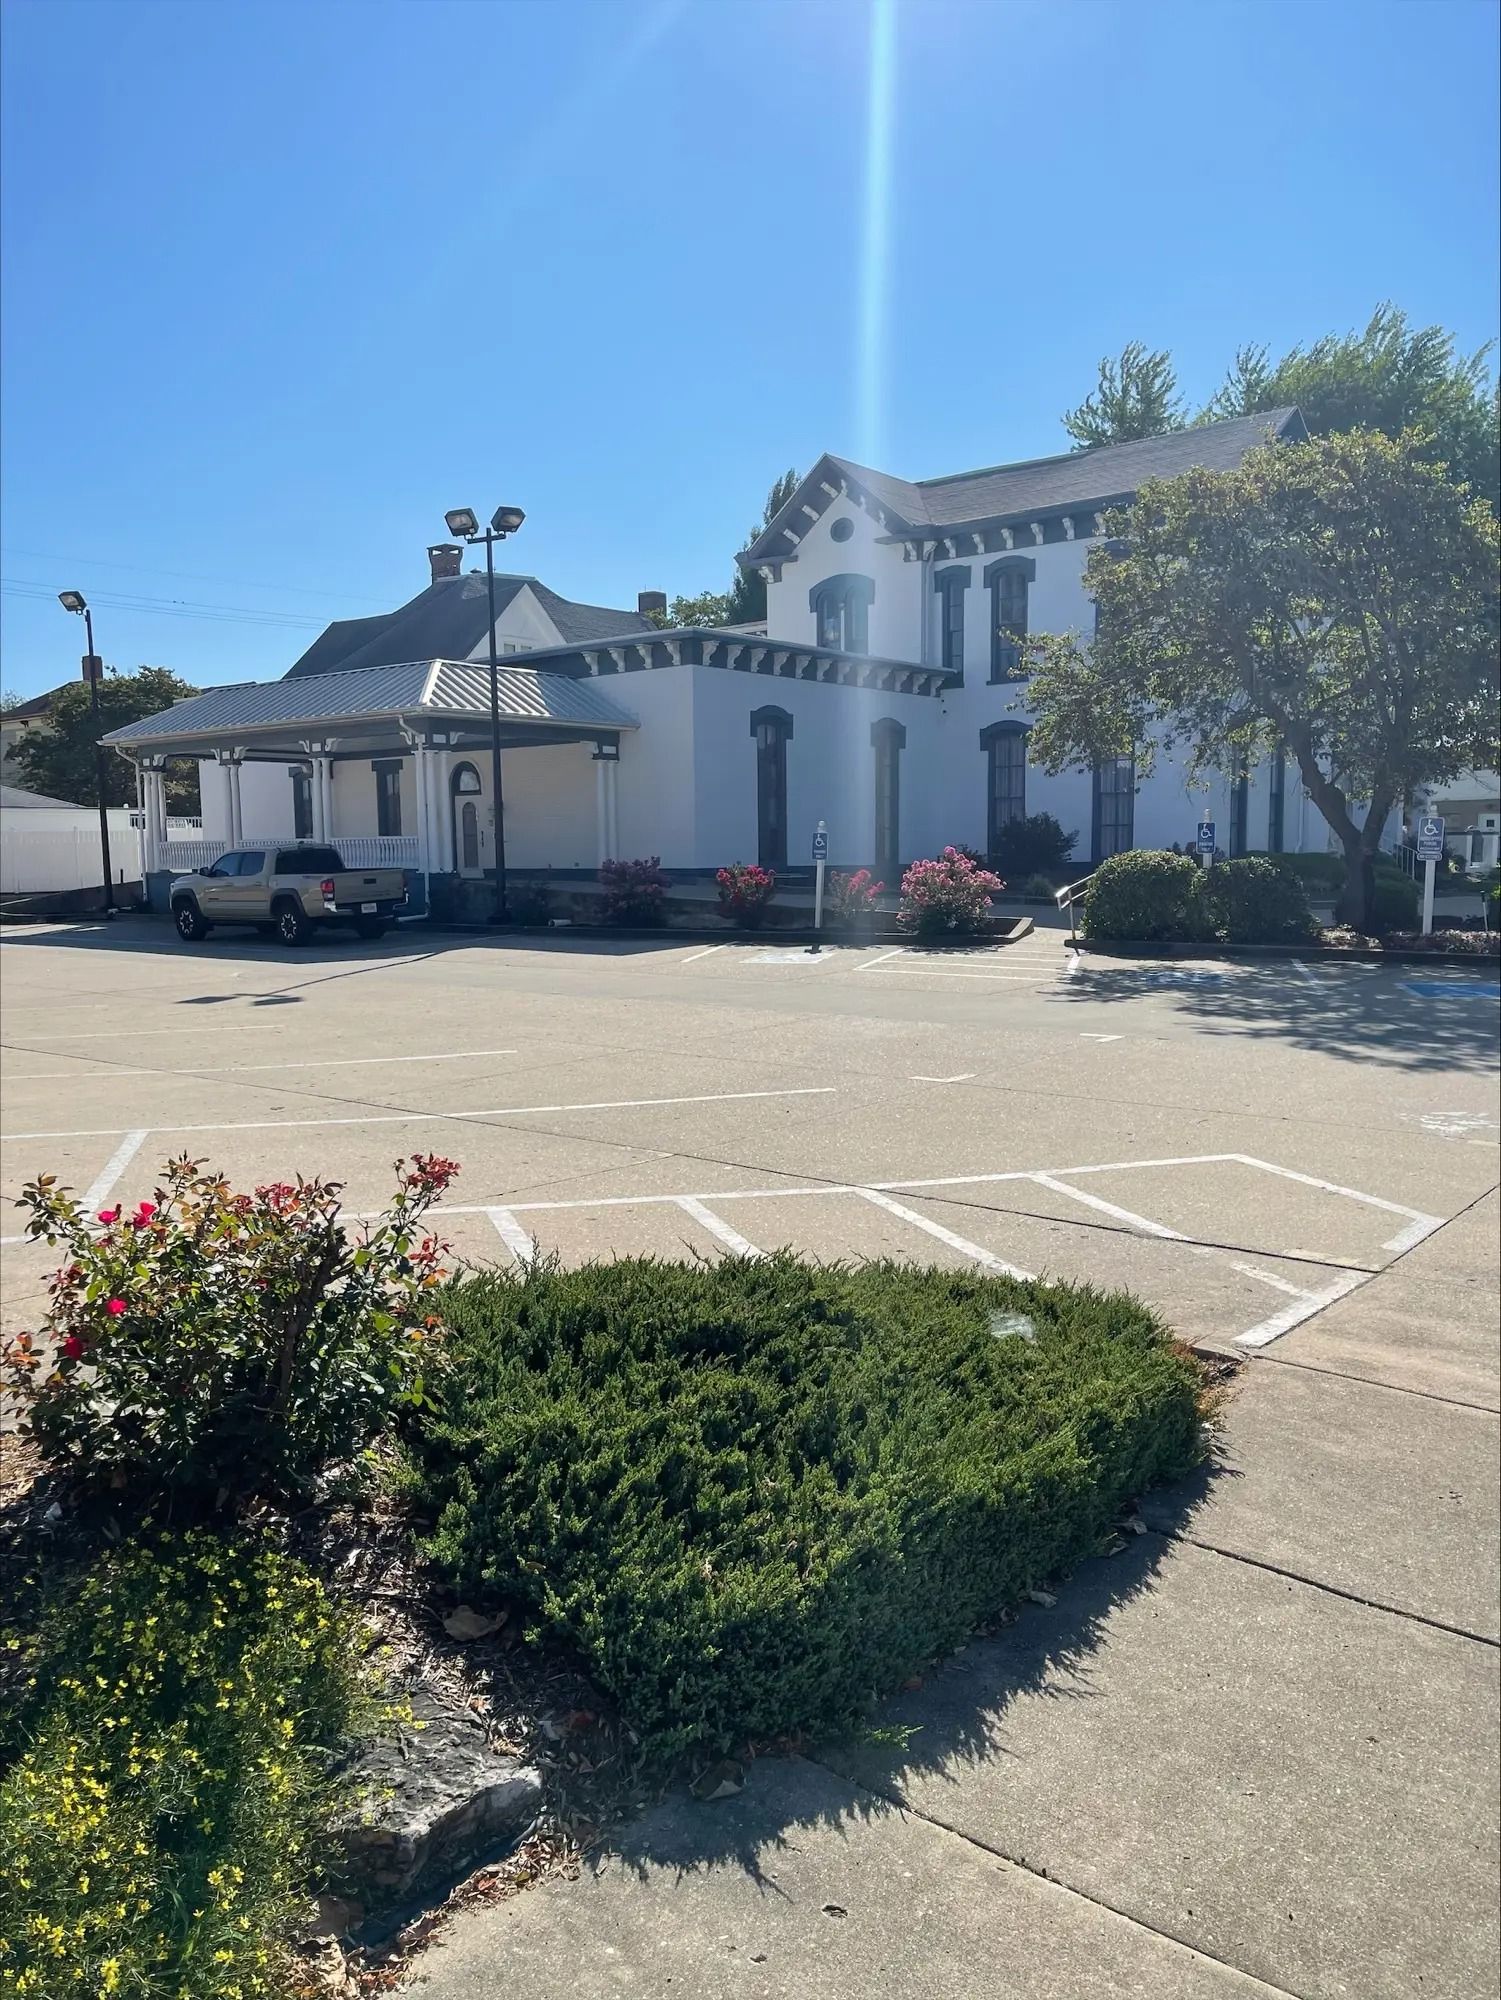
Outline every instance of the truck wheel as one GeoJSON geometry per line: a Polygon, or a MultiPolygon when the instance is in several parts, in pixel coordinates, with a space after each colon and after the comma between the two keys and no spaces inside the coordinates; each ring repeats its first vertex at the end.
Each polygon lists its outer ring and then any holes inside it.
{"type": "Polygon", "coordinates": [[[184,942],[198,942],[207,935],[211,927],[203,918],[195,900],[189,896],[178,901],[173,908],[173,920],[178,935],[184,942]]]}
{"type": "Polygon", "coordinates": [[[376,918],[362,918],[357,920],[355,927],[357,936],[364,940],[377,940],[384,935],[388,927],[384,920],[376,918]]]}
{"type": "Polygon", "coordinates": [[[300,904],[289,900],[279,906],[274,913],[276,935],[283,944],[294,947],[305,943],[311,931],[311,924],[300,904]]]}

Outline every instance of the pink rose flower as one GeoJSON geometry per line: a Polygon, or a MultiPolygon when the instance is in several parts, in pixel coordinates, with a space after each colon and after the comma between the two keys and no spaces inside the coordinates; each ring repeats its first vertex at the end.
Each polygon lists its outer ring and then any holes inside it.
{"type": "Polygon", "coordinates": [[[98,1221],[103,1224],[111,1224],[118,1220],[121,1212],[121,1208],[117,1205],[114,1209],[98,1211],[98,1221]]]}
{"type": "Polygon", "coordinates": [[[118,1317],[124,1314],[126,1310],[126,1305],[124,1301],[118,1298],[111,1298],[106,1305],[107,1312],[113,1317],[118,1317]]]}

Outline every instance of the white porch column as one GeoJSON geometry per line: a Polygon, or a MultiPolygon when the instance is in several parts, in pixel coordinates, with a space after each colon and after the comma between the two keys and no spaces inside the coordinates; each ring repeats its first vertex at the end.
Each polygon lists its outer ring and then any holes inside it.
{"type": "Polygon", "coordinates": [[[609,830],[611,853],[614,858],[621,859],[618,804],[618,746],[616,756],[606,761],[609,830]]]}
{"type": "Polygon", "coordinates": [[[142,766],[141,775],[144,826],[142,834],[143,866],[147,873],[159,872],[166,864],[166,823],[163,767],[159,765],[142,766]]]}
{"type": "Polygon", "coordinates": [[[432,748],[430,752],[429,773],[430,845],[434,872],[452,874],[455,870],[451,847],[451,815],[448,810],[450,761],[451,753],[446,746],[432,748]]]}
{"type": "Polygon", "coordinates": [[[231,848],[239,847],[243,838],[243,827],[240,782],[241,751],[231,749],[215,751],[215,758],[226,775],[229,828],[229,844],[231,848]]]}
{"type": "Polygon", "coordinates": [[[430,806],[430,754],[425,740],[419,735],[414,734],[409,737],[413,760],[418,868],[425,881],[432,871],[431,817],[430,806]]]}
{"type": "Polygon", "coordinates": [[[612,767],[602,752],[596,750],[593,759],[596,775],[596,794],[598,863],[602,867],[606,861],[615,858],[610,832],[609,797],[608,775],[612,767]]]}
{"type": "Polygon", "coordinates": [[[335,834],[334,825],[332,759],[325,753],[316,760],[315,794],[317,801],[317,809],[321,822],[320,838],[325,842],[332,842],[335,834]]]}

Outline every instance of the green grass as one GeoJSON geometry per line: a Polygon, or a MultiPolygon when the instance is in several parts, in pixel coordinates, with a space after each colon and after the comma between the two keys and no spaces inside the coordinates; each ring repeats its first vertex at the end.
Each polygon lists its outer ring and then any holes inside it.
{"type": "Polygon", "coordinates": [[[1200,1446],[1198,1370],[1147,1310],[1125,1295],[882,1263],[830,1270],[785,1256],[704,1266],[641,1260],[466,1279],[447,1298],[455,1366],[412,1446],[413,1489],[434,1523],[429,1550],[464,1595],[522,1600],[542,1629],[570,1640],[653,1752],[663,1756],[848,1726],[925,1662],[956,1647],[981,1623],[1094,1550],[1128,1498],[1193,1463],[1200,1446]]]}

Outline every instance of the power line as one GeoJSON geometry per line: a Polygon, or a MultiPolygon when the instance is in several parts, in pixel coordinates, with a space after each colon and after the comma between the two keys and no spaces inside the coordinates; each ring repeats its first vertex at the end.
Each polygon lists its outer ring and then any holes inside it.
{"type": "MultiPolygon", "coordinates": [[[[151,616],[183,617],[208,621],[287,630],[307,630],[325,622],[317,616],[187,600],[174,600],[127,593],[102,592],[90,594],[92,606],[151,616]]],[[[29,601],[47,601],[56,596],[51,586],[34,579],[0,578],[0,589],[7,595],[29,601]]]]}
{"type": "Polygon", "coordinates": [[[274,585],[208,573],[184,572],[152,566],[115,562],[108,559],[58,555],[5,545],[5,552],[17,556],[67,565],[75,564],[178,578],[183,580],[221,582],[248,589],[276,590],[286,594],[310,595],[350,603],[367,601],[351,593],[330,592],[302,586],[274,585]]]}

